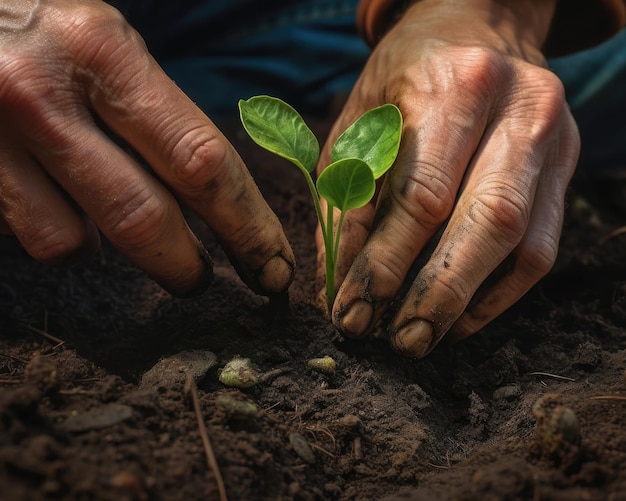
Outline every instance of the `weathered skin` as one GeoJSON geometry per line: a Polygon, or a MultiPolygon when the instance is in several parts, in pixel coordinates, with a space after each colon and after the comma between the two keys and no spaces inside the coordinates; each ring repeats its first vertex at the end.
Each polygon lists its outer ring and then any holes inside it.
{"type": "MultiPolygon", "coordinates": [[[[359,337],[370,334],[400,290],[414,261],[435,236],[442,234],[430,258],[426,260],[388,327],[390,342],[399,350],[416,358],[426,355],[449,330],[459,339],[471,335],[514,303],[552,267],[556,257],[562,223],[565,191],[575,167],[580,147],[577,127],[565,102],[562,84],[548,69],[540,48],[547,35],[556,1],[518,0],[514,2],[423,0],[414,3],[376,47],[331,134],[319,165],[326,165],[330,146],[341,131],[363,112],[388,101],[398,105],[405,119],[400,155],[381,188],[376,204],[348,213],[343,233],[343,260],[339,265],[339,291],[331,314],[333,322],[348,336],[359,337]]],[[[319,262],[323,264],[323,248],[318,234],[319,262]]]]}
{"type": "Polygon", "coordinates": [[[3,2],[0,17],[0,232],[15,235],[34,258],[51,264],[70,264],[92,253],[99,246],[99,232],[170,292],[185,296],[207,287],[212,273],[211,257],[189,228],[176,201],[175,193],[199,214],[223,244],[246,283],[259,292],[269,294],[285,291],[293,277],[294,257],[276,217],[268,207],[238,154],[216,127],[166,75],[148,53],[141,38],[115,9],[98,0],[12,0],[3,2]],[[110,137],[111,132],[138,152],[154,171],[152,175],[110,137]]]}

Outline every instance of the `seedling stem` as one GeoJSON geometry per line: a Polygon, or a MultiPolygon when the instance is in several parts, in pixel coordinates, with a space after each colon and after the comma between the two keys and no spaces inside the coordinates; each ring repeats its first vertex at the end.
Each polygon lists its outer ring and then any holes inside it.
{"type": "Polygon", "coordinates": [[[375,192],[377,179],[391,167],[398,153],[402,127],[402,117],[398,108],[391,104],[386,104],[368,111],[343,132],[335,142],[331,154],[331,163],[323,169],[314,184],[312,175],[318,164],[320,152],[318,141],[301,116],[290,106],[282,100],[268,96],[255,96],[247,100],[239,100],[240,117],[245,130],[258,145],[294,163],[304,175],[311,194],[323,237],[325,253],[326,289],[328,311],[332,311],[336,293],[336,269],[339,256],[340,238],[346,211],[364,206],[370,202],[375,192]],[[324,217],[319,198],[324,197],[327,204],[327,211],[324,217]],[[336,226],[334,218],[336,208],[341,212],[336,226]]]}

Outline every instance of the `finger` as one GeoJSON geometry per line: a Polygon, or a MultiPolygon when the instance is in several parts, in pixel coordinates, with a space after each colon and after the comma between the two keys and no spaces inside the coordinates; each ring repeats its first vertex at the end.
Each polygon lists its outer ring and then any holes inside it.
{"type": "Polygon", "coordinates": [[[453,325],[451,330],[456,340],[465,338],[476,332],[515,303],[551,269],[557,257],[559,241],[563,220],[565,193],[576,164],[580,147],[580,142],[576,125],[568,113],[564,118],[563,134],[554,155],[549,155],[540,177],[528,229],[514,253],[507,270],[495,280],[489,279],[478,291],[463,314],[453,325]]]}
{"type": "MultiPolygon", "coordinates": [[[[86,66],[94,69],[98,76],[87,83],[90,100],[96,111],[116,133],[127,140],[148,162],[160,177],[175,190],[209,225],[233,261],[243,279],[255,290],[267,293],[281,292],[287,288],[293,277],[295,261],[291,250],[277,218],[265,202],[238,154],[214,125],[171,81],[148,54],[137,34],[126,28],[123,32],[124,39],[102,46],[90,45],[91,51],[81,50],[79,56],[86,66]],[[118,52],[111,58],[113,49],[118,52]]],[[[96,23],[90,30],[84,30],[89,38],[108,37],[96,23]]]]}
{"type": "MultiPolygon", "coordinates": [[[[87,87],[104,74],[111,80],[105,84],[132,99],[133,78],[122,79],[118,69],[110,65],[113,60],[125,68],[126,63],[136,77],[137,54],[145,54],[145,49],[132,44],[128,38],[128,27],[119,13],[111,15],[114,9],[94,4],[87,4],[69,13],[72,29],[64,35],[63,60],[75,64],[72,74],[56,59],[49,65],[40,65],[31,58],[18,58],[8,74],[3,74],[2,111],[15,127],[17,137],[22,137],[25,146],[47,172],[96,224],[113,244],[174,295],[186,295],[205,288],[211,276],[210,258],[189,229],[172,195],[158,182],[106,136],[94,121],[86,94],[87,87]],[[92,66],[100,58],[100,66],[92,66]]],[[[148,124],[135,124],[145,128],[148,124]]]]}
{"type": "Polygon", "coordinates": [[[41,163],[46,169],[96,224],[111,243],[132,261],[138,265],[167,290],[176,295],[185,296],[205,289],[212,277],[212,265],[207,253],[188,227],[175,199],[160,183],[117,146],[91,121],[76,118],[62,132],[56,131],[56,147],[50,143],[44,148],[33,146],[41,163]]]}
{"type": "Polygon", "coordinates": [[[464,111],[451,105],[446,112],[416,109],[404,110],[405,122],[401,150],[381,192],[370,236],[355,260],[338,293],[333,312],[333,320],[340,330],[347,335],[357,337],[365,335],[374,327],[397,294],[412,264],[420,252],[449,216],[464,172],[463,165],[469,164],[474,145],[478,143],[487,117],[463,115],[464,111]],[[448,130],[449,134],[440,134],[440,130],[448,130]]]}
{"type": "Polygon", "coordinates": [[[553,114],[560,115],[559,106],[553,106],[548,118],[534,128],[527,128],[524,135],[518,135],[518,128],[527,122],[494,125],[486,133],[482,146],[477,152],[458,202],[442,238],[427,264],[422,268],[392,323],[390,335],[392,344],[399,350],[417,358],[423,357],[431,350],[461,314],[478,288],[494,270],[518,245],[526,231],[530,218],[541,166],[557,139],[548,137],[555,121],[553,114]]]}
{"type": "MultiPolygon", "coordinates": [[[[86,220],[68,201],[59,188],[23,148],[16,146],[17,142],[3,144],[0,148],[0,231],[15,235],[28,253],[37,260],[49,264],[74,264],[91,255],[99,246],[99,235],[91,222],[86,220]]],[[[8,137],[8,131],[4,130],[2,134],[5,141],[8,137]]]]}

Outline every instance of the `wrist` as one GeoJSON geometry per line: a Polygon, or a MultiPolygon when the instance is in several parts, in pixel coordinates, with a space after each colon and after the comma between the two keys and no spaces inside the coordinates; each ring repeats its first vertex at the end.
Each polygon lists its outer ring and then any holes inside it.
{"type": "Polygon", "coordinates": [[[411,2],[393,28],[394,36],[403,39],[409,39],[415,36],[427,39],[440,39],[459,46],[476,45],[483,45],[507,54],[516,56],[538,65],[545,65],[545,58],[542,53],[542,47],[547,39],[557,0],[465,0],[461,2],[453,0],[419,0],[411,2]]]}
{"type": "MultiPolygon", "coordinates": [[[[518,16],[521,22],[529,27],[531,43],[539,47],[549,56],[558,56],[590,48],[610,38],[626,25],[626,3],[622,0],[570,0],[564,1],[548,0],[544,2],[540,0],[494,0],[488,3],[506,8],[518,16]]],[[[357,13],[357,26],[364,40],[372,47],[403,17],[409,7],[417,3],[427,2],[430,0],[361,0],[357,13]]],[[[469,0],[456,8],[465,12],[476,2],[469,0]]],[[[442,0],[433,2],[439,4],[450,3],[442,0]]]]}

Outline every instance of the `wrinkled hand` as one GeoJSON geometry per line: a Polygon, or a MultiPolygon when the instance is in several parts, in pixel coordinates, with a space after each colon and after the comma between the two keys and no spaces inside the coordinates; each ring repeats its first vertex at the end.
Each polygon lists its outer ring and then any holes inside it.
{"type": "Polygon", "coordinates": [[[293,277],[294,258],[278,221],[265,202],[239,156],[211,121],[172,83],[148,53],[140,37],[114,8],[95,0],[12,0],[4,2],[0,19],[0,232],[14,234],[33,257],[47,263],[72,263],[99,246],[98,228],[116,247],[174,295],[187,295],[205,288],[212,274],[211,258],[186,223],[172,193],[176,193],[205,220],[227,251],[245,282],[260,293],[275,293],[285,290],[293,277]],[[149,164],[156,175],[150,174],[110,138],[105,129],[132,146],[149,164]]]}
{"type": "MultiPolygon", "coordinates": [[[[565,191],[580,153],[578,130],[566,104],[561,82],[545,66],[545,60],[538,48],[546,35],[551,14],[530,9],[549,9],[550,2],[520,1],[507,3],[478,0],[462,3],[422,0],[414,4],[375,49],[330,136],[321,166],[328,157],[328,145],[363,112],[387,101],[399,105],[405,120],[400,155],[379,191],[376,204],[348,213],[343,231],[342,260],[338,266],[339,282],[345,276],[334,305],[331,319],[343,333],[356,338],[372,331],[397,295],[413,264],[430,241],[440,237],[434,250],[416,276],[389,326],[390,341],[398,350],[418,358],[427,354],[448,330],[459,339],[471,335],[517,301],[528,289],[547,273],[555,261],[562,223],[565,191]]],[[[320,244],[319,258],[323,264],[323,249],[320,244]]]]}

